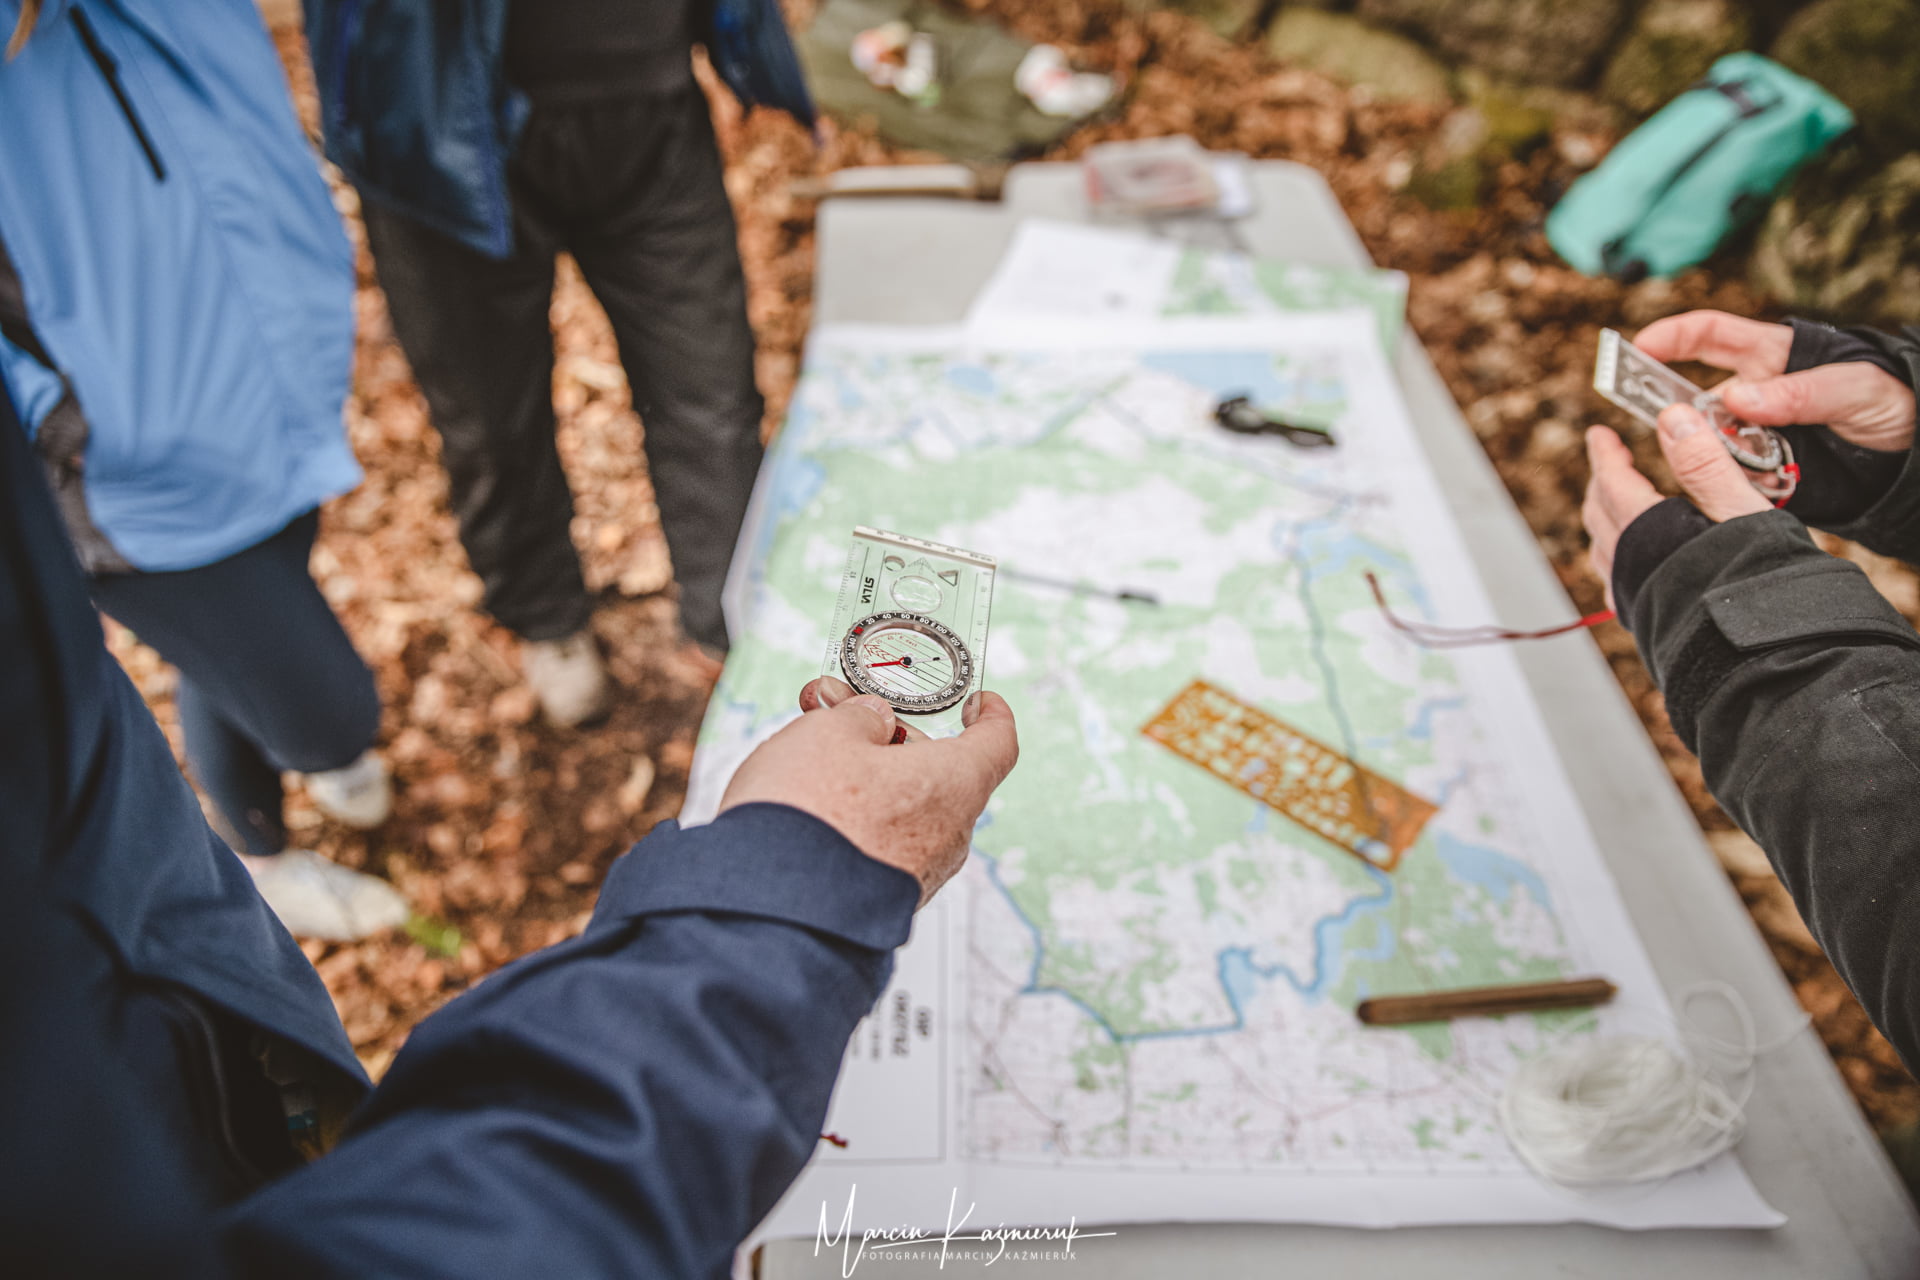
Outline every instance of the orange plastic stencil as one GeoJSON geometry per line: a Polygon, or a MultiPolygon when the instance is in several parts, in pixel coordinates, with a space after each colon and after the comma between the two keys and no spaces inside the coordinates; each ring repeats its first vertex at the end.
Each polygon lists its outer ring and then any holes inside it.
{"type": "Polygon", "coordinates": [[[1438,807],[1204,680],[1195,680],[1142,728],[1143,734],[1312,831],[1382,870],[1393,871],[1438,807]]]}

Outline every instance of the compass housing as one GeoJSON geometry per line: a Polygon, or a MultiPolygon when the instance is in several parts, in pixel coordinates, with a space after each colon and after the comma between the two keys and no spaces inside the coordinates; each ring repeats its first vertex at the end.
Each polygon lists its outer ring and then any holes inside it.
{"type": "Polygon", "coordinates": [[[924,614],[902,609],[874,613],[857,621],[846,633],[840,645],[840,665],[845,678],[858,692],[882,696],[899,714],[926,715],[949,709],[965,697],[973,680],[974,658],[964,641],[950,627],[924,614]],[[925,674],[913,679],[882,678],[870,669],[872,646],[891,636],[906,642],[895,661],[904,656],[903,669],[925,674]],[[945,670],[928,672],[928,656],[916,667],[908,647],[925,650],[930,644],[945,670]]]}

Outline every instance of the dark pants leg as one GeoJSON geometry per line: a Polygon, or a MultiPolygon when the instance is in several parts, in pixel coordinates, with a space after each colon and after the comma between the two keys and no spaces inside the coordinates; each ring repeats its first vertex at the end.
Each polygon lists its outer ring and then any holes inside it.
{"type": "Polygon", "coordinates": [[[644,119],[628,122],[612,111],[591,129],[591,144],[605,153],[624,142],[630,153],[619,173],[622,182],[605,193],[605,212],[574,230],[568,241],[584,276],[610,317],[643,427],[650,474],[679,587],[682,622],[691,638],[718,650],[728,647],[720,596],[761,459],[760,424],[763,407],[754,376],[754,348],[736,232],[706,98],[694,90],[673,97],[647,100],[644,119]]]}
{"type": "Polygon", "coordinates": [[[394,325],[442,440],[451,504],[470,563],[485,585],[485,607],[500,623],[529,640],[559,639],[583,629],[590,618],[591,604],[571,537],[572,501],[556,447],[552,400],[553,344],[549,315],[554,279],[555,242],[528,227],[520,230],[512,258],[493,260],[370,199],[362,203],[367,231],[394,325]]]}
{"type": "Polygon", "coordinates": [[[645,450],[681,597],[682,620],[691,637],[718,649],[727,647],[719,596],[760,461],[760,411],[735,228],[704,96],[694,88],[680,94],[534,108],[509,167],[515,211],[515,251],[507,261],[493,261],[368,199],[364,205],[369,236],[400,341],[408,353],[445,445],[454,508],[470,560],[486,585],[488,610],[528,639],[564,637],[583,626],[591,609],[568,532],[573,507],[553,443],[552,338],[548,319],[555,253],[569,249],[611,319],[645,432],[645,450]]]}
{"type": "Polygon", "coordinates": [[[95,604],[131,630],[181,672],[177,696],[190,766],[230,828],[253,854],[272,854],[285,847],[279,771],[319,772],[346,766],[371,746],[378,732],[381,708],[372,677],[308,572],[308,558],[318,525],[317,513],[308,513],[266,541],[214,564],[186,571],[101,575],[90,582],[95,604]]]}

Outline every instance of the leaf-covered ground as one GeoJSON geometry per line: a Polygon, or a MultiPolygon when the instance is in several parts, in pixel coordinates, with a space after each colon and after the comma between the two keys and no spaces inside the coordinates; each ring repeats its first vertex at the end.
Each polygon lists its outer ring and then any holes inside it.
{"type": "MultiPolygon", "coordinates": [[[[622,694],[610,723],[579,734],[546,728],[518,677],[513,639],[474,609],[480,591],[455,539],[435,437],[389,323],[363,247],[355,382],[346,417],[367,481],[327,508],[312,568],[377,676],[387,710],[381,739],[399,786],[395,817],[377,833],[355,833],[323,820],[296,790],[289,805],[295,837],[343,862],[387,874],[448,931],[308,948],[366,1065],[378,1075],[418,1019],[501,964],[579,930],[610,861],[679,806],[712,672],[677,634],[667,556],[610,330],[576,273],[566,269],[553,306],[562,451],[577,495],[574,534],[602,603],[594,625],[622,694]]],[[[1208,147],[1309,163],[1327,177],[1376,260],[1411,274],[1410,318],[1568,590],[1582,610],[1600,608],[1600,588],[1585,568],[1578,508],[1585,473],[1580,430],[1598,415],[1588,381],[1596,332],[1703,305],[1766,316],[1732,254],[1674,281],[1627,286],[1582,277],[1557,261],[1539,232],[1546,206],[1614,140],[1604,128],[1573,118],[1493,172],[1478,209],[1434,213],[1405,192],[1409,177],[1446,118],[1434,108],[1389,104],[1220,40],[1178,14],[1136,15],[1119,0],[966,0],[1029,37],[1064,45],[1081,66],[1118,75],[1126,96],[1108,117],[1073,134],[1052,158],[1071,158],[1098,140],[1188,132],[1208,147]]],[[[824,123],[818,142],[782,115],[745,118],[709,78],[746,265],[769,435],[781,420],[810,318],[814,204],[789,192],[792,180],[851,165],[913,161],[856,126],[824,123]]],[[[1764,861],[1708,797],[1625,633],[1602,627],[1599,642],[1863,1108],[1883,1128],[1920,1117],[1920,1092],[1814,945],[1764,861]]],[[[177,743],[170,671],[117,628],[112,643],[177,743]]],[[[1911,617],[1920,618],[1920,581],[1908,568],[1837,544],[1911,617]]],[[[297,97],[311,118],[312,96],[297,38],[282,37],[297,97]]],[[[339,201],[359,239],[352,192],[339,201]]],[[[1643,461],[1658,472],[1657,450],[1642,441],[1643,461]]]]}

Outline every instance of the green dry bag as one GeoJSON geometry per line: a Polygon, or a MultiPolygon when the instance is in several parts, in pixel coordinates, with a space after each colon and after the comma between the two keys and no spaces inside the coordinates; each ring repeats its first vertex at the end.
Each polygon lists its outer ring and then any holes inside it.
{"type": "Polygon", "coordinates": [[[1726,237],[1756,217],[1795,171],[1854,125],[1850,111],[1821,87],[1752,52],[1739,52],[1719,58],[1702,81],[1672,101],[1620,142],[1595,170],[1579,179],[1547,217],[1546,234],[1554,249],[1577,270],[1629,280],[1672,275],[1707,258],[1726,237]]]}

